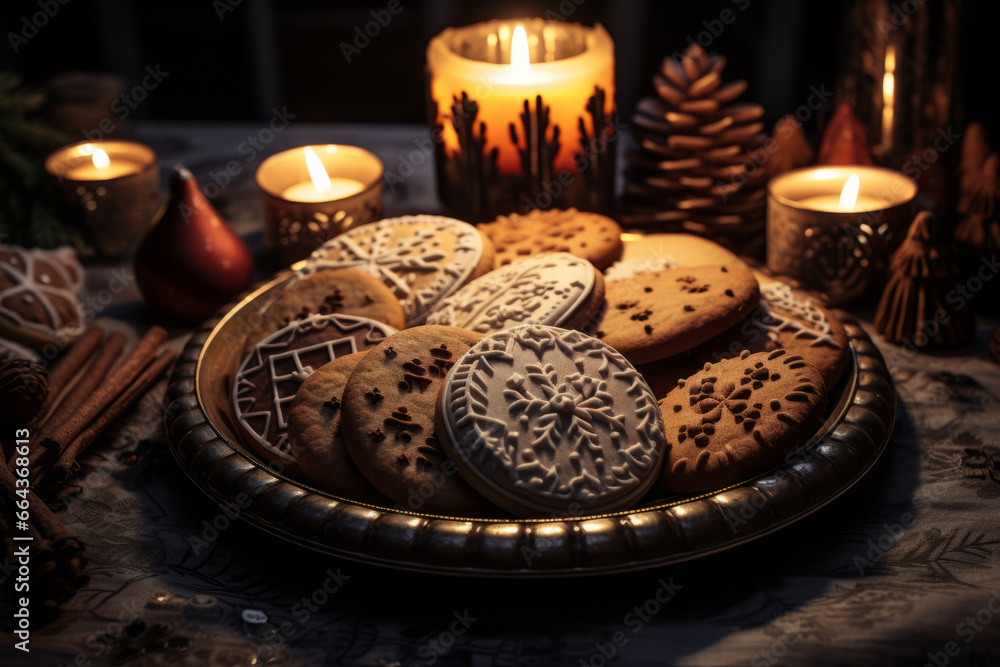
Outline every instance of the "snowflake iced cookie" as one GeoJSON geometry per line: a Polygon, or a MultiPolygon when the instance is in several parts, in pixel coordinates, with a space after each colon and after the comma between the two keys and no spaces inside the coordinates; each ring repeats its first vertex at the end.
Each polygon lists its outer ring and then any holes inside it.
{"type": "Polygon", "coordinates": [[[47,345],[63,346],[79,337],[85,329],[85,315],[77,295],[83,284],[83,270],[73,249],[64,246],[55,250],[27,249],[16,246],[0,245],[0,336],[40,350],[47,345]]]}
{"type": "Polygon", "coordinates": [[[245,344],[248,349],[264,338],[292,322],[314,315],[337,314],[368,318],[384,323],[395,329],[405,328],[405,318],[399,301],[390,289],[378,278],[356,269],[331,269],[292,276],[281,291],[272,291],[261,305],[253,332],[245,344]]]}
{"type": "Polygon", "coordinates": [[[681,267],[645,273],[607,284],[606,291],[607,306],[601,318],[594,323],[595,335],[620,352],[634,364],[646,363],[681,353],[735,325],[752,311],[759,301],[758,284],[752,273],[741,261],[731,265],[681,267]]]}
{"type": "Polygon", "coordinates": [[[290,324],[258,343],[244,360],[235,377],[232,394],[235,416],[251,449],[266,462],[279,461],[286,469],[300,474],[288,441],[288,411],[298,388],[314,371],[336,358],[370,349],[395,332],[393,328],[374,320],[344,315],[317,315],[290,324]]]}
{"type": "Polygon", "coordinates": [[[678,384],[659,404],[662,411],[667,443],[664,463],[657,484],[666,491],[689,493],[715,490],[738,483],[778,465],[814,431],[823,418],[828,394],[819,372],[801,357],[779,350],[750,354],[746,350],[738,357],[712,364],[678,384]]]}
{"type": "Polygon", "coordinates": [[[349,499],[385,505],[388,501],[361,473],[349,455],[340,429],[343,391],[351,374],[365,353],[359,352],[338,357],[315,370],[302,384],[296,392],[288,414],[288,436],[291,451],[299,468],[307,479],[319,488],[349,499]]]}
{"type": "Polygon", "coordinates": [[[525,215],[515,214],[500,216],[494,221],[479,226],[480,231],[491,240],[496,250],[496,265],[503,266],[542,253],[566,252],[589,261],[599,269],[603,269],[618,259],[622,253],[621,228],[614,220],[599,214],[570,208],[565,210],[534,210],[525,215]]]}
{"type": "Polygon", "coordinates": [[[551,327],[527,325],[488,335],[466,352],[449,372],[438,410],[438,429],[445,437],[445,449],[466,479],[496,504],[517,515],[527,517],[562,516],[627,509],[636,503],[654,482],[659,471],[664,444],[663,422],[657,402],[639,373],[620,354],[602,342],[578,332],[551,327]]]}
{"type": "Polygon", "coordinates": [[[365,354],[352,373],[343,391],[341,428],[350,456],[367,479],[382,493],[410,510],[450,515],[477,516],[495,512],[495,508],[465,482],[445,455],[435,428],[436,400],[446,375],[456,360],[481,338],[479,334],[452,327],[426,325],[411,328],[393,335],[365,354]]]}
{"type": "Polygon", "coordinates": [[[494,255],[492,245],[471,225],[451,218],[427,215],[416,215],[387,219],[353,228],[329,240],[311,255],[301,273],[307,273],[330,268],[356,268],[378,278],[390,288],[402,304],[407,326],[422,325],[428,312],[442,299],[453,293],[469,281],[493,269],[494,255]]]}
{"type": "Polygon", "coordinates": [[[604,299],[605,292],[603,279],[590,262],[567,253],[543,253],[493,271],[471,282],[452,296],[442,300],[428,317],[427,323],[459,327],[484,334],[524,324],[541,324],[571,329],[583,327],[598,313],[604,299]]]}

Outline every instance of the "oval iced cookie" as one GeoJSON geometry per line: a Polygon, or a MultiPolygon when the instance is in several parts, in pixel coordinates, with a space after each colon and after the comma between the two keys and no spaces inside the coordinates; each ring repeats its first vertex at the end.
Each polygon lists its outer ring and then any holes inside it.
{"type": "Polygon", "coordinates": [[[232,398],[236,419],[245,434],[245,440],[257,454],[267,462],[277,461],[294,472],[301,472],[296,465],[288,441],[288,411],[299,387],[312,372],[338,357],[370,349],[395,332],[393,328],[370,319],[341,315],[317,315],[290,324],[258,343],[244,360],[235,377],[232,398]]]}
{"type": "Polygon", "coordinates": [[[443,216],[415,215],[387,219],[353,228],[329,240],[311,255],[301,272],[305,273],[328,268],[356,268],[378,278],[390,288],[402,304],[407,326],[421,325],[430,310],[441,300],[453,293],[466,283],[492,269],[494,261],[492,245],[470,224],[443,216]]]}
{"type": "Polygon", "coordinates": [[[498,269],[475,280],[439,304],[428,318],[428,323],[458,327],[485,334],[524,324],[536,324],[554,326],[570,329],[584,327],[599,311],[605,295],[603,278],[590,262],[567,253],[543,253],[498,269]]]}
{"type": "Polygon", "coordinates": [[[448,374],[438,410],[439,430],[444,436],[444,447],[468,482],[496,504],[521,517],[540,517],[621,510],[631,507],[653,485],[659,471],[664,443],[663,421],[656,401],[640,374],[616,351],[600,341],[578,332],[551,327],[528,325],[488,335],[466,352],[448,374]]]}
{"type": "Polygon", "coordinates": [[[716,490],[741,482],[778,464],[813,432],[823,416],[827,400],[827,392],[819,371],[800,357],[780,350],[750,354],[747,350],[736,358],[706,365],[704,369],[684,380],[660,402],[667,439],[665,460],[657,485],[666,490],[687,493],[716,490]]]}

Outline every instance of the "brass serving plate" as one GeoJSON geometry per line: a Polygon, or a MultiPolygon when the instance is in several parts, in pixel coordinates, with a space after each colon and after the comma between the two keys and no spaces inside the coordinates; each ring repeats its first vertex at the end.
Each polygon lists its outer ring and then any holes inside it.
{"type": "Polygon", "coordinates": [[[369,505],[332,496],[266,467],[242,447],[230,409],[230,383],[242,359],[243,343],[260,303],[288,277],[279,277],[253,292],[226,312],[205,324],[188,342],[173,371],[166,399],[166,428],[170,450],[193,482],[218,503],[239,507],[242,519],[282,539],[336,556],[379,565],[428,572],[475,576],[544,577],[620,572],[671,564],[728,549],[769,534],[818,510],[849,489],[871,468],[888,444],[895,416],[895,393],[885,362],[862,328],[855,321],[845,320],[853,358],[831,401],[831,414],[812,439],[780,467],[734,487],[699,496],[647,498],[637,507],[625,512],[545,520],[465,519],[369,505]]]}

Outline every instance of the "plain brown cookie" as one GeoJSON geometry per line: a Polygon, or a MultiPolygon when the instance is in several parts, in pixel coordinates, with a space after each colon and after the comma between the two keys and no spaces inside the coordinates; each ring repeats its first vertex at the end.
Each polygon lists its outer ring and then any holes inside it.
{"type": "Polygon", "coordinates": [[[435,417],[438,396],[450,367],[483,335],[453,327],[426,325],[406,330],[390,337],[368,352],[355,368],[344,390],[341,428],[349,453],[363,474],[386,496],[412,510],[451,515],[473,516],[491,512],[492,506],[465,482],[447,458],[436,434],[435,417]]]}
{"type": "Polygon", "coordinates": [[[260,314],[260,318],[246,344],[248,348],[293,321],[300,320],[315,314],[339,314],[363,317],[387,324],[395,329],[405,328],[405,319],[401,304],[390,289],[378,279],[357,269],[331,269],[294,275],[281,291],[275,292],[273,300],[266,304],[260,314]]]}
{"type": "Polygon", "coordinates": [[[592,326],[596,336],[619,351],[633,364],[642,364],[678,354],[728,329],[749,314],[759,301],[758,284],[752,273],[742,262],[732,265],[675,268],[645,273],[607,284],[606,289],[607,308],[592,326]]]}
{"type": "Polygon", "coordinates": [[[381,505],[391,504],[360,472],[348,453],[340,430],[343,392],[349,377],[364,354],[360,352],[337,358],[321,367],[308,377],[295,394],[288,414],[288,436],[292,454],[303,475],[318,488],[349,499],[381,505]]]}
{"type": "Polygon", "coordinates": [[[745,351],[739,357],[712,364],[678,384],[659,404],[663,414],[667,444],[664,465],[656,485],[667,491],[689,493],[717,490],[743,481],[778,465],[814,431],[822,419],[827,401],[827,392],[820,373],[799,356],[776,350],[752,354],[745,351]]]}
{"type": "Polygon", "coordinates": [[[677,379],[687,377],[710,363],[736,357],[745,349],[753,353],[785,349],[789,354],[802,356],[808,363],[819,370],[827,387],[833,387],[842,375],[850,358],[849,340],[844,326],[834,314],[819,304],[818,299],[779,282],[761,283],[761,300],[752,313],[737,325],[686,352],[669,358],[643,365],[640,369],[656,395],[662,397],[675,387],[677,379]]]}
{"type": "Polygon", "coordinates": [[[621,228],[614,220],[599,214],[570,208],[565,210],[534,210],[525,215],[513,214],[498,217],[495,221],[479,226],[480,231],[491,240],[496,250],[496,266],[500,267],[543,252],[566,252],[588,260],[600,270],[615,262],[622,253],[621,228]]]}

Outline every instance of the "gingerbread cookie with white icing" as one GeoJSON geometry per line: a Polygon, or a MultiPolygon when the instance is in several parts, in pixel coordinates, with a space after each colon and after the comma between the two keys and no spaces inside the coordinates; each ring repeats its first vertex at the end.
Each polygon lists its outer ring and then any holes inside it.
{"type": "Polygon", "coordinates": [[[498,269],[479,278],[440,303],[427,318],[428,324],[454,326],[484,334],[524,324],[539,324],[572,329],[584,326],[597,314],[603,302],[605,293],[603,278],[590,262],[567,253],[544,253],[498,269]]]}
{"type": "Polygon", "coordinates": [[[85,329],[85,314],[77,295],[83,286],[83,270],[73,249],[64,246],[55,250],[27,249],[16,246],[0,245],[0,336],[39,350],[48,345],[55,344],[62,347],[79,337],[85,329]]]}
{"type": "Polygon", "coordinates": [[[485,337],[461,357],[450,371],[438,405],[438,425],[447,452],[467,481],[498,505],[521,517],[549,517],[623,510],[633,506],[654,483],[660,468],[665,441],[661,412],[642,377],[621,354],[602,342],[578,332],[551,327],[530,325],[512,328],[485,337]]]}
{"type": "Polygon", "coordinates": [[[292,323],[258,343],[240,366],[233,385],[232,398],[235,416],[251,449],[266,462],[279,462],[287,470],[301,475],[288,441],[288,412],[298,388],[315,370],[339,357],[371,349],[397,330],[370,319],[344,315],[318,315],[292,323]]]}
{"type": "Polygon", "coordinates": [[[733,326],[749,314],[759,301],[758,284],[751,271],[741,262],[732,265],[681,267],[640,274],[608,284],[606,292],[607,308],[593,326],[596,336],[616,349],[634,364],[646,363],[681,353],[733,326]]]}
{"type": "Polygon", "coordinates": [[[515,213],[499,216],[495,221],[478,226],[480,230],[491,240],[496,250],[496,263],[498,268],[540,253],[566,252],[590,261],[598,270],[607,267],[619,258],[622,251],[621,228],[614,220],[599,214],[571,209],[534,210],[524,215],[515,213]]]}
{"type": "Polygon", "coordinates": [[[470,281],[493,269],[494,255],[492,245],[475,227],[459,220],[440,216],[415,215],[386,219],[353,228],[327,241],[311,255],[301,273],[307,273],[328,268],[355,268],[376,277],[391,289],[402,305],[407,327],[422,324],[430,311],[435,305],[470,281]]]}
{"type": "Polygon", "coordinates": [[[436,399],[452,366],[482,335],[452,327],[425,325],[405,330],[385,340],[362,358],[351,375],[343,391],[341,429],[350,455],[365,477],[386,496],[411,510],[449,515],[478,516],[495,512],[495,508],[466,483],[446,456],[435,428],[436,399]]]}
{"type": "Polygon", "coordinates": [[[678,384],[659,404],[662,411],[667,443],[664,464],[657,483],[663,490],[685,493],[712,491],[742,482],[779,464],[811,435],[822,421],[827,401],[827,392],[820,373],[802,358],[779,350],[753,354],[745,350],[739,357],[712,364],[678,384]]]}

